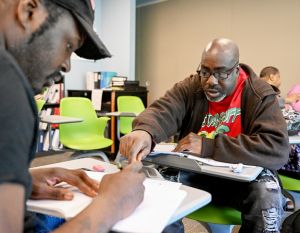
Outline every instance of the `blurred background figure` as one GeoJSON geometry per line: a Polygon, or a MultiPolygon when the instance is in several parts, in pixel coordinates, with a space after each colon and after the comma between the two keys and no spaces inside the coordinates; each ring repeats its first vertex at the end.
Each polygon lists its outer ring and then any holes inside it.
{"type": "Polygon", "coordinates": [[[271,66],[266,66],[268,67],[263,68],[260,73],[260,78],[261,78],[271,85],[273,88],[278,94],[278,98],[279,104],[281,108],[284,108],[285,104],[293,104],[297,103],[300,99],[300,85],[298,91],[290,91],[286,97],[284,98],[280,96],[280,90],[279,90],[281,83],[281,79],[279,69],[275,67],[271,66]]]}

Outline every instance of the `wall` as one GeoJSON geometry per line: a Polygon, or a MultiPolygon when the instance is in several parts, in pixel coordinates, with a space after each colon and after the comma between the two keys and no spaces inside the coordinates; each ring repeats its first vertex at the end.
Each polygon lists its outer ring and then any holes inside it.
{"type": "Polygon", "coordinates": [[[119,75],[123,75],[127,76],[131,80],[135,80],[135,15],[136,9],[135,0],[102,0],[102,4],[100,34],[112,55],[112,58],[103,60],[102,65],[103,70],[112,71],[117,71],[119,75]]]}
{"type": "Polygon", "coordinates": [[[113,56],[112,58],[96,61],[91,61],[80,59],[74,57],[71,61],[71,72],[66,74],[65,83],[65,89],[86,89],[85,80],[85,75],[87,71],[116,71],[120,75],[128,76],[130,80],[135,80],[135,4],[135,0],[95,0],[96,5],[96,9],[94,27],[103,42],[113,56]]]}
{"type": "Polygon", "coordinates": [[[200,61],[202,50],[207,43],[217,37],[227,37],[232,39],[240,46],[240,61],[251,66],[258,74],[263,67],[270,65],[277,66],[281,70],[282,83],[281,88],[283,96],[293,84],[300,83],[297,71],[300,66],[300,60],[298,56],[300,49],[298,42],[300,41],[300,0],[254,0],[250,1],[246,0],[171,0],[137,9],[137,32],[136,71],[137,79],[143,84],[147,82],[150,86],[149,98],[150,102],[164,94],[167,89],[171,88],[174,83],[195,72],[200,61]]]}

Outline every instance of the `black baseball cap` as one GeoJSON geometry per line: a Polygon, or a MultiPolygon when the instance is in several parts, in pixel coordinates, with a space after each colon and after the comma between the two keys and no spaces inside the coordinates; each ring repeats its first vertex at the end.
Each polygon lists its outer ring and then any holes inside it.
{"type": "Polygon", "coordinates": [[[111,57],[111,55],[93,28],[94,15],[94,11],[92,5],[92,0],[51,0],[56,4],[65,9],[69,11],[77,21],[85,33],[86,37],[82,47],[75,51],[77,55],[83,58],[96,60],[104,58],[111,57]]]}

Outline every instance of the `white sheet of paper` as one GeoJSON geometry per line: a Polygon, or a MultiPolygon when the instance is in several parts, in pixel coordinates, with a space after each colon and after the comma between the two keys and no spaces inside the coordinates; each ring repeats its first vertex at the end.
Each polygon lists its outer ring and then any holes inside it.
{"type": "MultiPolygon", "coordinates": [[[[179,190],[181,183],[177,183],[168,181],[151,179],[144,180],[145,192],[144,200],[130,216],[114,225],[112,229],[119,232],[142,233],[160,233],[168,223],[174,213],[186,196],[186,192],[182,190],[179,190]]],[[[72,218],[78,214],[91,203],[93,199],[83,194],[75,188],[69,186],[74,191],[74,199],[70,201],[42,200],[28,200],[27,202],[28,210],[60,217],[64,217],[68,219],[72,218]]],[[[101,180],[105,173],[97,172],[86,172],[90,177],[99,181],[101,180]]],[[[65,184],[59,184],[67,187],[69,187],[65,184]]]]}
{"type": "Polygon", "coordinates": [[[92,90],[92,94],[91,98],[93,106],[95,110],[100,111],[101,109],[102,102],[102,98],[103,90],[101,89],[94,89],[92,90]]]}
{"type": "MultiPolygon", "coordinates": [[[[112,229],[116,231],[127,233],[160,233],[164,228],[167,224],[175,211],[186,196],[186,192],[178,189],[178,184],[174,186],[170,185],[166,185],[165,181],[160,181],[154,180],[149,183],[147,179],[145,182],[145,187],[146,187],[144,199],[143,201],[134,212],[134,213],[127,218],[118,222],[112,229]]],[[[175,182],[172,183],[176,184],[175,182]]]]}
{"type": "Polygon", "coordinates": [[[175,143],[159,143],[161,144],[156,144],[156,145],[153,150],[155,152],[170,152],[175,149],[176,145],[175,143]]]}

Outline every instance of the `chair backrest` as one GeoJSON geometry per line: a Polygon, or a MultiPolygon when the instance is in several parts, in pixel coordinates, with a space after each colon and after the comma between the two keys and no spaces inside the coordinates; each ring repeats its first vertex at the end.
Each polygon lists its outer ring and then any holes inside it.
{"type": "Polygon", "coordinates": [[[59,124],[60,134],[60,139],[63,144],[64,139],[70,140],[68,138],[77,138],[81,137],[83,141],[85,136],[87,137],[92,134],[104,134],[103,129],[105,127],[100,126],[98,117],[93,107],[92,103],[89,99],[81,97],[66,97],[61,99],[60,106],[60,115],[64,116],[75,117],[83,119],[83,121],[79,123],[59,124]]]}
{"type": "Polygon", "coordinates": [[[45,103],[45,100],[41,99],[37,99],[35,100],[37,107],[39,113],[40,113],[45,103]]]}
{"type": "MultiPolygon", "coordinates": [[[[119,112],[129,112],[138,113],[142,112],[145,108],[145,107],[142,101],[139,97],[135,96],[119,96],[117,99],[117,108],[119,112]]],[[[134,118],[135,117],[120,117],[120,131],[122,134],[126,134],[132,131],[132,122],[134,118]]]]}

